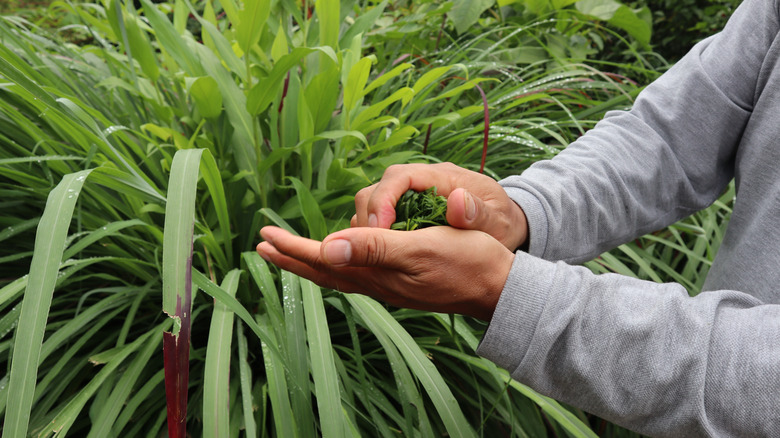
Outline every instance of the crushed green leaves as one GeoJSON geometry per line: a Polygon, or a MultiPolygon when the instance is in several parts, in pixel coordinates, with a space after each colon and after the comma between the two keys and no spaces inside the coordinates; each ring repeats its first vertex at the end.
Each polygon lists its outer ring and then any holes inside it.
{"type": "Polygon", "coordinates": [[[446,219],[447,199],[443,196],[438,195],[436,187],[432,187],[424,191],[420,192],[409,190],[401,197],[396,205],[396,221],[390,228],[394,230],[404,230],[409,231],[432,226],[445,225],[449,225],[446,219]]]}

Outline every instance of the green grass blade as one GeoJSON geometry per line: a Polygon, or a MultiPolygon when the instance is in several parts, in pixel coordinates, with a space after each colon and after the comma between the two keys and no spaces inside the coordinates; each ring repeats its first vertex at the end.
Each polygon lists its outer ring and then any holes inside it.
{"type": "Polygon", "coordinates": [[[312,239],[321,240],[327,235],[327,226],[322,212],[319,207],[319,205],[311,193],[298,178],[290,177],[297,194],[297,198],[304,218],[309,230],[309,235],[312,239]]]}
{"type": "Polygon", "coordinates": [[[144,226],[148,224],[138,219],[132,219],[134,220],[120,221],[111,223],[89,233],[75,244],[71,245],[63,254],[63,260],[66,260],[74,256],[79,252],[87,247],[103,238],[117,234],[123,229],[134,226],[144,226]]]}
{"type": "Polygon", "coordinates": [[[194,269],[192,275],[193,283],[196,285],[205,293],[224,305],[243,320],[261,341],[269,343],[269,349],[280,359],[282,358],[281,354],[275,346],[276,342],[272,342],[267,331],[262,329],[254,320],[245,307],[233,297],[212,282],[203,274],[194,269]]]}
{"type": "MultiPolygon", "coordinates": [[[[125,435],[120,434],[140,406],[144,403],[149,401],[150,395],[161,387],[164,381],[164,369],[159,369],[132,397],[124,408],[114,424],[110,436],[134,436],[129,434],[125,435]]],[[[139,421],[140,424],[144,423],[139,421]]]]}
{"type": "Polygon", "coordinates": [[[450,436],[456,437],[471,437],[476,436],[459,406],[457,401],[442,377],[411,336],[384,308],[375,301],[367,297],[358,295],[346,295],[347,299],[371,330],[384,332],[393,339],[409,366],[425,389],[437,410],[450,436]]]}
{"type": "Polygon", "coordinates": [[[177,297],[180,297],[182,305],[185,301],[183,296],[185,289],[187,259],[191,256],[196,194],[196,186],[202,150],[180,150],[175,155],[172,163],[165,218],[163,250],[163,310],[172,317],[176,314],[177,297]]]}
{"type": "Polygon", "coordinates": [[[185,41],[176,30],[170,20],[152,3],[148,0],[141,0],[144,8],[145,14],[156,34],[156,36],[160,44],[165,50],[188,75],[194,77],[200,77],[205,75],[203,68],[197,55],[191,51],[185,41]]]}
{"type": "Polygon", "coordinates": [[[238,356],[239,366],[239,377],[242,402],[244,426],[247,437],[254,437],[258,436],[256,423],[254,416],[254,407],[252,395],[252,372],[248,360],[248,348],[246,336],[244,334],[243,324],[238,320],[236,323],[239,358],[238,356]]]}
{"type": "Polygon", "coordinates": [[[222,240],[229,266],[233,266],[232,236],[231,236],[229,215],[228,208],[223,182],[216,161],[210,151],[204,150],[200,163],[200,172],[210,192],[221,230],[222,240]]]}
{"type": "Polygon", "coordinates": [[[96,375],[68,404],[65,408],[60,411],[44,430],[40,434],[47,436],[50,432],[54,432],[55,436],[65,436],[70,428],[73,424],[86,403],[95,393],[106,379],[114,374],[114,372],[125,360],[129,355],[133,353],[150,340],[156,344],[160,342],[162,338],[162,332],[171,326],[171,321],[165,321],[136,340],[122,348],[96,375]]]}
{"type": "Polygon", "coordinates": [[[8,390],[8,399],[16,401],[7,407],[3,430],[3,438],[19,437],[26,436],[35,387],[41,346],[67,233],[79,193],[90,171],[88,170],[66,175],[50,194],[36,234],[35,248],[15,338],[15,348],[11,366],[8,390]]]}
{"type": "MultiPolygon", "coordinates": [[[[541,409],[574,437],[581,438],[596,438],[596,434],[577,417],[554,400],[541,394],[513,379],[509,385],[538,405],[541,409]]],[[[492,362],[486,359],[460,353],[459,358],[491,373],[498,383],[508,382],[511,378],[506,370],[501,369],[492,362]]],[[[461,316],[455,319],[455,326],[457,333],[472,351],[477,351],[479,340],[463,321],[461,316]]],[[[450,324],[449,317],[437,313],[436,318],[445,326],[450,324]]]]}
{"type": "MultiPolygon", "coordinates": [[[[230,371],[230,364],[233,318],[234,313],[224,304],[220,302],[215,302],[209,333],[204,371],[203,408],[203,433],[204,437],[216,438],[229,436],[229,408],[228,404],[230,371]]],[[[220,287],[231,297],[235,296],[241,272],[240,270],[233,270],[228,273],[220,287]]]]}
{"type": "Polygon", "coordinates": [[[157,332],[150,337],[149,341],[143,349],[135,358],[116,384],[113,389],[110,395],[101,408],[90,430],[88,438],[97,438],[111,436],[111,430],[117,419],[122,408],[129,397],[133,388],[138,381],[145,367],[147,367],[152,356],[156,352],[160,350],[162,337],[157,332]]]}
{"type": "MultiPolygon", "coordinates": [[[[268,395],[270,399],[272,413],[277,436],[284,437],[299,437],[296,426],[295,413],[292,408],[291,402],[285,375],[285,363],[279,355],[271,353],[270,347],[276,344],[269,344],[265,341],[261,341],[265,371],[268,387],[268,395]]],[[[264,327],[270,333],[274,332],[270,321],[267,315],[258,315],[257,318],[259,324],[264,327]]]]}
{"type": "Polygon", "coordinates": [[[256,251],[242,253],[242,257],[246,265],[248,271],[260,290],[263,296],[263,301],[272,322],[272,327],[275,327],[275,331],[277,339],[285,339],[284,324],[284,318],[282,305],[279,299],[278,291],[269,268],[267,262],[260,257],[256,251]]]}
{"type": "Polygon", "coordinates": [[[307,335],[302,305],[302,300],[300,284],[300,277],[286,271],[281,272],[282,279],[283,299],[287,342],[286,346],[289,360],[288,384],[291,388],[290,392],[292,408],[296,416],[296,426],[300,437],[315,436],[314,422],[310,383],[310,365],[309,352],[307,346],[307,335]]]}
{"type": "Polygon", "coordinates": [[[341,395],[339,389],[339,380],[333,356],[334,352],[331,342],[330,330],[326,316],[320,288],[309,280],[301,279],[302,297],[311,361],[311,371],[314,383],[314,389],[317,402],[322,437],[340,437],[347,434],[348,425],[344,423],[345,417],[342,413],[341,395]]]}

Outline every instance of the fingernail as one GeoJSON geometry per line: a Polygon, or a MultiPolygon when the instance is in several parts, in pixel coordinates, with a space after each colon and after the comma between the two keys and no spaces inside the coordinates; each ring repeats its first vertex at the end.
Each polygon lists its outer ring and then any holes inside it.
{"type": "Polygon", "coordinates": [[[468,192],[464,192],[465,212],[466,219],[471,222],[475,218],[476,214],[476,205],[474,200],[472,196],[468,192]]]}
{"type": "Polygon", "coordinates": [[[371,227],[377,227],[378,225],[378,219],[376,215],[377,214],[371,214],[369,215],[368,222],[368,226],[371,227]]]}
{"type": "Polygon", "coordinates": [[[324,258],[327,263],[334,266],[344,266],[348,264],[351,258],[351,245],[349,241],[341,239],[337,239],[330,242],[326,243],[324,250],[324,258]]]}
{"type": "Polygon", "coordinates": [[[270,258],[266,253],[261,250],[257,252],[258,253],[262,259],[266,261],[267,262],[271,262],[270,258]]]}

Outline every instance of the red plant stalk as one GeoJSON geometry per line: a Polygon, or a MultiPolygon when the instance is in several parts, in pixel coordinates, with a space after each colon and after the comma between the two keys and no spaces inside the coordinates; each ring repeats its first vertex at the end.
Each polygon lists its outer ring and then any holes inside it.
{"type": "Polygon", "coordinates": [[[484,111],[484,119],[483,142],[483,147],[480,170],[480,173],[484,173],[484,169],[486,160],[488,145],[488,139],[490,120],[488,102],[484,91],[479,84],[475,84],[481,95],[483,101],[484,111]]]}
{"type": "Polygon", "coordinates": [[[178,334],[174,334],[167,332],[163,332],[164,370],[167,407],[168,436],[172,438],[186,438],[187,401],[188,397],[189,361],[191,317],[192,275],[192,251],[186,265],[184,302],[182,306],[182,296],[177,296],[177,302],[175,316],[180,319],[181,327],[178,334]]]}

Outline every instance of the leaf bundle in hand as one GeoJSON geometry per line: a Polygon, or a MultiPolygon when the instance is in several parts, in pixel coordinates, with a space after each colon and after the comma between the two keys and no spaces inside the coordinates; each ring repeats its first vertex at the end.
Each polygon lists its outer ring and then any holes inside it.
{"type": "Polygon", "coordinates": [[[401,197],[396,205],[396,221],[390,229],[411,231],[420,228],[441,225],[448,225],[446,219],[447,199],[443,196],[437,195],[437,191],[436,187],[432,187],[424,191],[420,192],[409,190],[401,197]]]}

